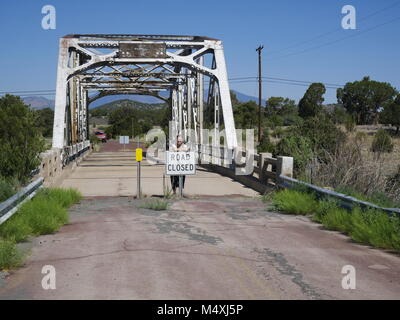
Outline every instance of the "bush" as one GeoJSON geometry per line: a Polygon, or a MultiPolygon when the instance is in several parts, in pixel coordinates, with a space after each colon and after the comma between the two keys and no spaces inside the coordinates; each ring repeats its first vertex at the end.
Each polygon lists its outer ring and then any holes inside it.
{"type": "Polygon", "coordinates": [[[390,136],[384,129],[380,129],[375,135],[372,143],[371,150],[372,151],[378,153],[389,153],[393,151],[394,145],[390,136]]]}
{"type": "Polygon", "coordinates": [[[26,105],[22,101],[19,97],[9,95],[0,98],[0,175],[6,178],[17,177],[19,181],[23,182],[27,181],[32,170],[36,169],[40,163],[40,154],[44,149],[45,143],[42,137],[41,129],[37,126],[37,114],[26,105]]]}
{"type": "Polygon", "coordinates": [[[261,140],[257,148],[257,151],[260,152],[266,152],[273,153],[275,149],[275,145],[271,142],[269,135],[269,131],[268,130],[264,130],[261,140]]]}
{"type": "Polygon", "coordinates": [[[313,213],[316,209],[318,204],[316,200],[314,195],[292,190],[285,189],[285,190],[280,191],[275,194],[272,200],[273,205],[279,210],[291,214],[298,214],[305,215],[313,213]]]}
{"type": "Polygon", "coordinates": [[[0,202],[2,202],[6,200],[16,193],[16,189],[15,185],[8,180],[1,177],[0,178],[0,202]]]}
{"type": "Polygon", "coordinates": [[[0,270],[6,270],[17,267],[21,264],[23,259],[23,255],[21,253],[17,248],[14,241],[2,240],[0,238],[0,270]]]}
{"type": "Polygon", "coordinates": [[[326,152],[334,152],[338,149],[345,143],[346,139],[346,134],[337,127],[329,118],[329,117],[321,113],[318,117],[314,117],[306,120],[303,124],[296,128],[295,133],[309,139],[311,148],[314,152],[319,158],[324,161],[326,152]]]}
{"type": "Polygon", "coordinates": [[[294,172],[296,176],[302,175],[304,172],[307,165],[313,157],[314,154],[312,150],[310,140],[306,137],[297,134],[292,132],[283,137],[276,146],[275,150],[275,154],[281,156],[290,156],[294,158],[294,172]]]}

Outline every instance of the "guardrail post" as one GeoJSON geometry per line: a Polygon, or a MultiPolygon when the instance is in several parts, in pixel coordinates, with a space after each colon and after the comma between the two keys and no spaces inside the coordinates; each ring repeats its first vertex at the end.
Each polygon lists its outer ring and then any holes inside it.
{"type": "Polygon", "coordinates": [[[293,176],[293,157],[278,156],[277,159],[277,169],[276,167],[277,173],[277,182],[279,185],[279,176],[282,175],[292,178],[293,176]]]}
{"type": "Polygon", "coordinates": [[[267,163],[267,158],[272,158],[272,153],[261,153],[259,154],[260,160],[259,164],[260,170],[260,174],[259,179],[264,182],[265,181],[267,181],[267,177],[265,173],[267,171],[273,172],[272,171],[272,165],[267,163]]]}

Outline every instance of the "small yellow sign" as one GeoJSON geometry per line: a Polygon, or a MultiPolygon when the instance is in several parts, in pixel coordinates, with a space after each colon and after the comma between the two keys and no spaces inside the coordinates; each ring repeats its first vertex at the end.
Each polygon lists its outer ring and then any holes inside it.
{"type": "Polygon", "coordinates": [[[141,160],[142,162],[142,149],[140,148],[136,148],[136,161],[140,162],[141,160]]]}

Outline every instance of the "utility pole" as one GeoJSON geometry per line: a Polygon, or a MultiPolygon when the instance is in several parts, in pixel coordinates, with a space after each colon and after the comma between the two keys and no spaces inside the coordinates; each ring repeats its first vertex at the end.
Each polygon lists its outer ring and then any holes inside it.
{"type": "Polygon", "coordinates": [[[259,106],[258,125],[258,140],[260,143],[261,137],[261,115],[262,95],[262,77],[261,58],[261,54],[262,50],[264,47],[265,46],[261,45],[255,50],[258,51],[258,66],[259,72],[258,76],[259,88],[259,106]]]}

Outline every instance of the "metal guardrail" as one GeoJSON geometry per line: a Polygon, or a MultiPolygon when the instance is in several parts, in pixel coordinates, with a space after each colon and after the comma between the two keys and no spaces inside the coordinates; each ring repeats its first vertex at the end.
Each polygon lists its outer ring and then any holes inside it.
{"type": "Polygon", "coordinates": [[[278,185],[285,188],[289,188],[295,184],[302,185],[320,195],[327,196],[338,199],[345,208],[351,209],[353,204],[359,205],[365,208],[365,207],[377,209],[391,214],[395,214],[400,215],[400,209],[396,208],[384,208],[368,202],[360,200],[350,196],[326,189],[292,178],[284,176],[285,175],[280,175],[278,179],[278,185]]]}
{"type": "Polygon", "coordinates": [[[24,202],[32,198],[38,191],[42,187],[44,180],[43,178],[39,178],[19,191],[14,195],[5,201],[0,204],[0,225],[9,219],[19,208],[24,202]]]}

